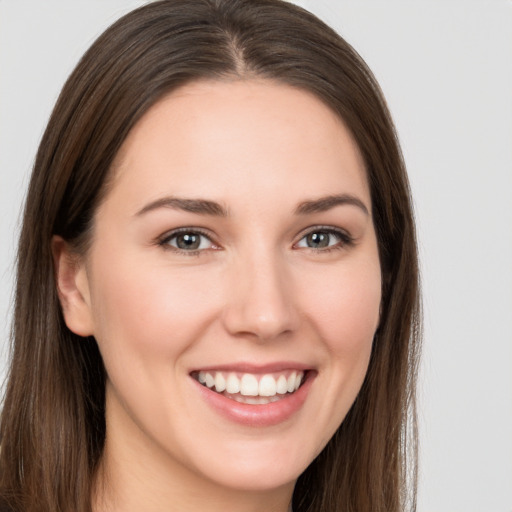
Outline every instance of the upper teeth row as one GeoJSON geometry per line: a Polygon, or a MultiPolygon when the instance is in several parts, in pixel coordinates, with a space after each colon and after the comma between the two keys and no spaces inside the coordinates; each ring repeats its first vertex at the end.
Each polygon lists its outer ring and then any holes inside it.
{"type": "Polygon", "coordinates": [[[239,393],[245,396],[263,396],[268,397],[280,394],[291,393],[298,389],[305,373],[301,371],[294,371],[287,377],[283,374],[279,375],[277,378],[270,374],[263,375],[260,379],[255,375],[247,373],[243,374],[240,379],[235,373],[230,373],[226,375],[219,371],[200,371],[198,375],[198,381],[210,388],[214,388],[219,393],[225,391],[230,394],[234,394],[239,393]]]}

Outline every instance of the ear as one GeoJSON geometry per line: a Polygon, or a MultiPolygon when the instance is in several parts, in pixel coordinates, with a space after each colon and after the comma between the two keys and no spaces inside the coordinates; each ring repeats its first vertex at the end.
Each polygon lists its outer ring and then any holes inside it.
{"type": "Polygon", "coordinates": [[[52,239],[52,249],[57,290],[63,313],[65,322],[68,328],[74,333],[83,337],[93,335],[93,321],[90,298],[89,285],[85,264],[82,258],[72,252],[68,244],[62,237],[54,235],[52,239]]]}

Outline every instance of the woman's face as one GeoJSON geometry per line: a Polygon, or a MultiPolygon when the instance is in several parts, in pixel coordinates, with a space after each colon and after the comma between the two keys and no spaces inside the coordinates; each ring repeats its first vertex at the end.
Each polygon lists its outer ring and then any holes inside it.
{"type": "Polygon", "coordinates": [[[130,133],[115,162],[113,185],[97,212],[91,249],[76,271],[76,283],[83,301],[76,314],[67,309],[66,320],[75,333],[95,335],[107,371],[107,460],[154,473],[153,478],[169,475],[238,490],[267,490],[290,485],[323,448],[346,416],[364,379],[379,318],[381,275],[369,191],[362,158],[348,131],[330,109],[307,92],[268,81],[197,82],[178,89],[151,108],[130,133]]]}

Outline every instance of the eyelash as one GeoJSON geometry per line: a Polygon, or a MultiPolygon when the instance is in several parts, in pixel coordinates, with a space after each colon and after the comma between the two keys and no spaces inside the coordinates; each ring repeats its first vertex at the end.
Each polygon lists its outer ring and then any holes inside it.
{"type": "Polygon", "coordinates": [[[348,248],[354,245],[355,241],[353,237],[350,234],[343,230],[329,226],[320,226],[322,225],[309,228],[301,233],[299,241],[293,245],[295,246],[306,237],[309,235],[321,233],[335,236],[339,240],[336,244],[323,248],[317,249],[309,247],[305,248],[318,253],[329,253],[336,250],[340,250],[348,248]]]}
{"type": "Polygon", "coordinates": [[[198,235],[204,237],[210,241],[212,245],[216,245],[212,239],[211,235],[204,231],[199,228],[190,228],[180,228],[166,234],[158,240],[158,245],[164,249],[188,256],[199,256],[205,249],[186,250],[181,248],[170,245],[170,241],[176,237],[181,234],[187,234],[198,235]]]}
{"type": "MultiPolygon", "coordinates": [[[[334,236],[339,239],[336,244],[321,248],[304,247],[304,248],[317,253],[328,253],[335,250],[340,250],[354,245],[354,238],[345,231],[340,229],[329,226],[315,226],[302,232],[298,241],[294,245],[295,248],[299,242],[309,235],[321,233],[334,236]]],[[[198,235],[207,238],[215,248],[214,250],[218,249],[210,234],[198,228],[180,228],[166,234],[156,242],[164,249],[188,256],[198,256],[207,249],[202,249],[186,250],[170,245],[170,241],[179,235],[184,234],[198,235]]]]}

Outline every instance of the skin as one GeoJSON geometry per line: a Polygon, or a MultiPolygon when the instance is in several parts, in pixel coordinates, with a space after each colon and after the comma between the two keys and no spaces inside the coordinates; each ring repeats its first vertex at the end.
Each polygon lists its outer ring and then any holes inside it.
{"type": "Polygon", "coordinates": [[[113,186],[96,212],[93,239],[89,253],[77,260],[61,238],[53,241],[61,302],[68,327],[79,335],[95,335],[107,370],[106,406],[107,438],[94,496],[96,511],[185,511],[190,510],[287,511],[296,479],[328,442],[352,405],[366,374],[381,301],[381,274],[365,167],[355,142],[338,117],[314,96],[298,89],[262,80],[193,83],[182,87],[154,105],[131,131],[115,161],[113,186]],[[243,362],[265,365],[280,361],[299,363],[313,369],[314,378],[303,405],[288,419],[272,426],[242,425],[220,414],[199,396],[198,385],[190,375],[191,370],[243,362]],[[215,201],[228,211],[226,217],[161,206],[142,211],[154,202],[168,196],[215,201]],[[178,228],[205,232],[198,252],[178,251],[169,235],[178,228]],[[332,205],[323,211],[295,212],[301,203],[335,195],[347,195],[359,202],[332,205]],[[311,246],[307,233],[323,233],[327,247],[311,246]],[[341,236],[327,230],[341,230],[341,236]]]}

